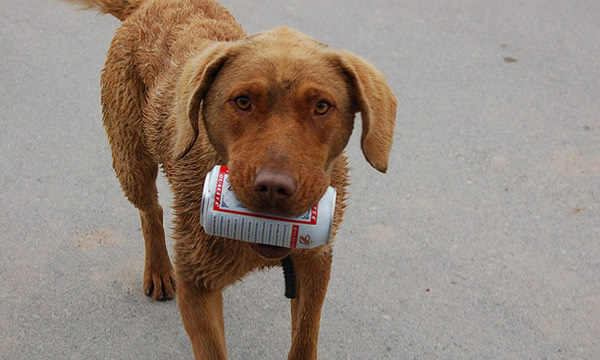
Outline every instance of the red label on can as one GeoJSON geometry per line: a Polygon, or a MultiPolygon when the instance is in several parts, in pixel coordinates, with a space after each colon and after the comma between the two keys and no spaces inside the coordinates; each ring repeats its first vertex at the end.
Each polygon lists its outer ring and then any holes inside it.
{"type": "Polygon", "coordinates": [[[298,240],[299,226],[297,225],[293,225],[292,228],[292,234],[290,244],[290,248],[296,248],[297,240],[298,240]]]}
{"type": "Polygon", "coordinates": [[[214,210],[219,210],[222,196],[223,188],[223,184],[225,177],[225,175],[228,175],[228,168],[224,166],[221,166],[220,169],[218,176],[217,184],[215,192],[214,210]]]}

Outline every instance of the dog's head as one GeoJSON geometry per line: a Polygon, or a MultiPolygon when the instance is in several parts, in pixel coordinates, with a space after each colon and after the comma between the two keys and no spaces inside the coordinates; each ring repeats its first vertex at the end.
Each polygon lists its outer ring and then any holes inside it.
{"type": "Polygon", "coordinates": [[[194,143],[200,127],[204,127],[212,145],[230,169],[230,185],[242,203],[251,210],[291,215],[298,215],[317,203],[329,184],[332,161],[342,153],[352,132],[355,113],[362,112],[362,150],[368,162],[379,171],[385,172],[392,143],[396,108],[396,100],[382,74],[365,61],[348,52],[333,50],[311,38],[291,29],[280,27],[236,42],[216,43],[188,62],[178,85],[178,103],[179,113],[176,119],[173,157],[183,157],[194,143]]]}

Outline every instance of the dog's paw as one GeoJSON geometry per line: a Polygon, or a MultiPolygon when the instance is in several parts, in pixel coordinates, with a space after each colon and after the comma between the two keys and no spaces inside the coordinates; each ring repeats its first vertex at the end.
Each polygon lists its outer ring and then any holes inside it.
{"type": "Polygon", "coordinates": [[[173,268],[169,262],[168,266],[164,266],[162,270],[151,269],[153,267],[147,267],[144,272],[144,277],[143,288],[144,294],[156,300],[172,300],[175,296],[175,280],[173,268]]]}

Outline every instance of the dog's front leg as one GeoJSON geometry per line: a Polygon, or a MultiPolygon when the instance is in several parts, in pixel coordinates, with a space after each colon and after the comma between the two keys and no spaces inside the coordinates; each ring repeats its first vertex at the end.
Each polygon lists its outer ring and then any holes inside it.
{"type": "Polygon", "coordinates": [[[227,359],[226,351],[223,312],[222,290],[213,290],[211,291],[197,287],[194,283],[184,282],[177,282],[177,300],[185,328],[190,338],[196,360],[216,360],[227,359]]]}
{"type": "Polygon", "coordinates": [[[292,334],[292,344],[287,360],[300,360],[317,359],[318,338],[320,325],[321,310],[324,302],[330,275],[332,257],[331,248],[327,245],[309,250],[301,250],[292,256],[296,272],[297,299],[291,300],[292,334]]]}

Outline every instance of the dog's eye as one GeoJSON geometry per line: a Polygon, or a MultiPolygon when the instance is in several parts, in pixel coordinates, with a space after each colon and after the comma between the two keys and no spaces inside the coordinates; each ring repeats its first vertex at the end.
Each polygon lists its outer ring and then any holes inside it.
{"type": "Polygon", "coordinates": [[[250,99],[246,96],[239,96],[234,100],[236,105],[240,110],[244,110],[245,111],[250,109],[250,104],[251,106],[250,99]]]}
{"type": "Polygon", "coordinates": [[[321,100],[316,104],[315,109],[315,114],[322,115],[324,115],[329,110],[330,106],[330,105],[327,101],[323,100],[321,100]]]}

